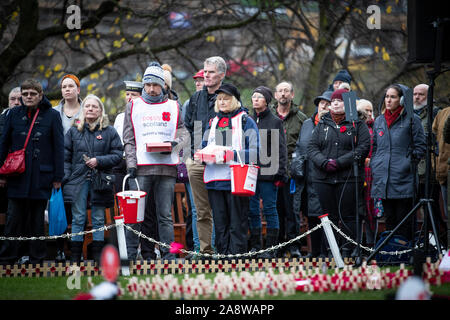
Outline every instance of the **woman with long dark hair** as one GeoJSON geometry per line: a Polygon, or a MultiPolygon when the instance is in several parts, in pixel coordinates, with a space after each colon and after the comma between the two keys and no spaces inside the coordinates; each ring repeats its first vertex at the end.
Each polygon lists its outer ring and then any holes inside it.
{"type": "MultiPolygon", "coordinates": [[[[386,89],[384,100],[381,107],[381,113],[375,121],[373,128],[373,151],[370,163],[373,177],[372,190],[372,198],[382,198],[387,230],[393,230],[413,207],[414,183],[414,176],[418,173],[413,171],[412,161],[418,162],[424,156],[426,149],[426,142],[423,128],[420,119],[416,114],[408,115],[404,103],[402,86],[393,84],[386,89]]],[[[412,225],[411,221],[406,221],[398,230],[399,234],[410,240],[412,236],[412,225]]]]}

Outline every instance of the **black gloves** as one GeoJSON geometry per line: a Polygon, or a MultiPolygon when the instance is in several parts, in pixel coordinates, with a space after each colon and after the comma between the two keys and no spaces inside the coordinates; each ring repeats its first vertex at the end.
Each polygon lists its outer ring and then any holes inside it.
{"type": "Polygon", "coordinates": [[[171,147],[172,151],[159,152],[161,153],[159,154],[165,154],[163,155],[171,154],[171,153],[175,147],[178,143],[174,141],[164,141],[164,143],[170,142],[171,143],[171,147]]]}
{"type": "Polygon", "coordinates": [[[128,168],[127,172],[128,174],[131,179],[135,179],[136,177],[137,169],[133,167],[132,168],[128,168]]]}

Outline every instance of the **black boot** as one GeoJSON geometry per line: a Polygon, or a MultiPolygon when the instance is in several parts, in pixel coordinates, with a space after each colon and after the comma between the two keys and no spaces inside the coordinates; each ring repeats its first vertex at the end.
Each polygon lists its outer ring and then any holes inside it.
{"type": "Polygon", "coordinates": [[[101,253],[103,248],[104,242],[102,241],[92,241],[92,246],[91,244],[92,250],[92,252],[94,263],[99,264],[100,264],[101,253]]]}
{"type": "Polygon", "coordinates": [[[300,251],[295,243],[292,243],[289,248],[290,258],[300,258],[302,257],[300,251]]]}
{"type": "MultiPolygon", "coordinates": [[[[261,228],[257,228],[253,229],[250,229],[250,233],[249,244],[250,252],[255,252],[261,250],[262,246],[262,235],[261,228]]],[[[255,259],[258,257],[255,255],[251,258],[255,259]]]]}
{"type": "Polygon", "coordinates": [[[80,263],[82,251],[83,243],[82,241],[71,241],[71,257],[70,262],[79,264],[80,263]]]}
{"type": "MultiPolygon", "coordinates": [[[[278,237],[279,229],[277,229],[267,228],[266,234],[266,238],[265,249],[269,248],[278,244],[278,237]]],[[[266,259],[271,259],[276,257],[277,251],[278,250],[274,250],[272,251],[267,251],[261,254],[259,258],[266,259]]]]}

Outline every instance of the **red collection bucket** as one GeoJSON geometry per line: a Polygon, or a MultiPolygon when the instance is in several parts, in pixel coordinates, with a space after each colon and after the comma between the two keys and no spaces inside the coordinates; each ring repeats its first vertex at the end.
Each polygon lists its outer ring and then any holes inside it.
{"type": "Polygon", "coordinates": [[[243,164],[241,160],[238,151],[238,157],[241,164],[236,164],[230,165],[231,175],[231,191],[233,195],[242,196],[251,196],[255,195],[256,188],[257,182],[258,171],[259,167],[254,165],[243,164]]]}
{"type": "Polygon", "coordinates": [[[135,179],[138,190],[125,190],[125,183],[127,178],[128,180],[129,175],[124,176],[122,192],[118,192],[116,195],[118,200],[120,214],[124,216],[124,223],[129,224],[140,223],[144,220],[145,206],[145,198],[147,193],[139,190],[139,185],[137,179],[135,179]]]}

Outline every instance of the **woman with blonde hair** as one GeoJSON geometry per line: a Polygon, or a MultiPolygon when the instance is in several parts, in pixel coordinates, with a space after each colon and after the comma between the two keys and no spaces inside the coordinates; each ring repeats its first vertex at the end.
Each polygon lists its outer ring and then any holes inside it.
{"type": "MultiPolygon", "coordinates": [[[[113,179],[112,168],[119,163],[123,155],[123,147],[117,131],[110,125],[102,102],[96,95],[89,95],[82,101],[80,118],[76,120],[65,136],[64,145],[65,149],[63,191],[65,201],[72,203],[72,233],[83,232],[87,214],[86,210],[89,198],[92,212],[92,223],[93,229],[98,229],[104,225],[105,208],[113,206],[113,179]]],[[[104,237],[104,232],[94,232],[92,246],[94,261],[98,262],[103,245],[104,237]]],[[[81,252],[83,241],[83,236],[77,235],[72,237],[72,251],[71,262],[79,262],[81,258],[81,252]]]]}
{"type": "MultiPolygon", "coordinates": [[[[248,217],[249,209],[249,198],[231,194],[231,177],[229,165],[239,163],[239,158],[245,163],[257,163],[257,155],[259,144],[259,132],[256,123],[248,115],[240,102],[240,94],[237,88],[231,84],[222,84],[216,92],[217,96],[215,104],[216,117],[210,120],[209,129],[205,133],[205,139],[202,143],[202,147],[221,146],[228,147],[222,163],[207,163],[204,173],[204,180],[208,194],[209,202],[213,212],[213,216],[215,232],[215,243],[218,254],[234,254],[245,253],[247,249],[248,217]]],[[[198,161],[198,157],[194,154],[194,160],[198,161]]]]}

